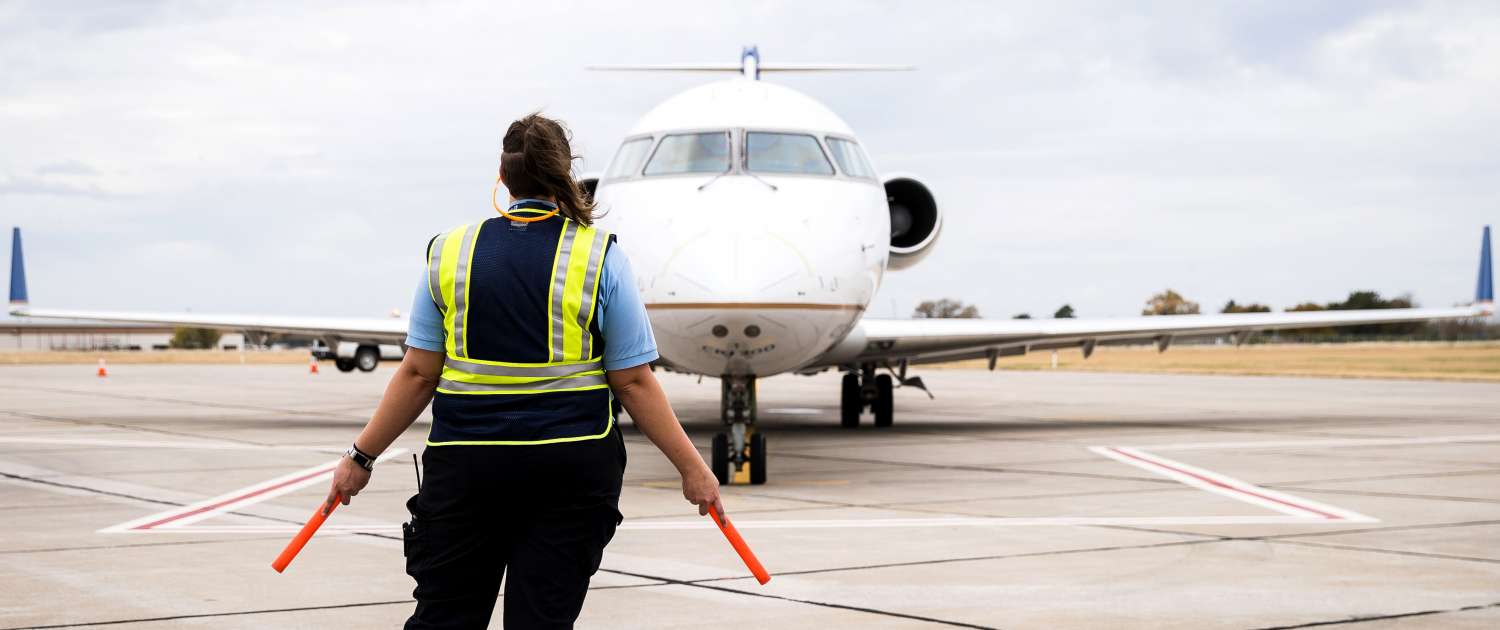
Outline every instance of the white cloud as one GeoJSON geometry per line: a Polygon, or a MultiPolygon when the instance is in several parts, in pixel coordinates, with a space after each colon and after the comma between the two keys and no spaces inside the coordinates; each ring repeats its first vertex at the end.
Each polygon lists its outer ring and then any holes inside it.
{"type": "Polygon", "coordinates": [[[914,300],[947,295],[977,302],[990,315],[1044,314],[1069,301],[1084,315],[1131,315],[1151,292],[1169,285],[1204,303],[1328,301],[1355,287],[1413,293],[1425,304],[1446,304],[1468,297],[1479,225],[1496,217],[1500,11],[1490,4],[1378,3],[1167,4],[1144,8],[1113,3],[903,3],[850,3],[542,3],[320,4],[31,3],[0,6],[0,216],[29,232],[33,299],[61,306],[145,308],[166,304],[216,310],[374,314],[406,305],[416,276],[409,270],[429,234],[485,213],[499,136],[510,118],[540,107],[572,124],[588,170],[600,169],[627,127],[651,105],[703,77],[591,74],[581,68],[592,63],[732,61],[742,44],[758,43],[766,60],[916,63],[917,73],[787,78],[785,83],[825,101],[854,125],[881,168],[924,174],[949,214],[941,249],[915,269],[891,274],[873,312],[905,314],[914,300]],[[176,291],[137,288],[114,255],[120,241],[198,257],[171,271],[176,291]],[[986,270],[977,285],[955,268],[986,270]]]}

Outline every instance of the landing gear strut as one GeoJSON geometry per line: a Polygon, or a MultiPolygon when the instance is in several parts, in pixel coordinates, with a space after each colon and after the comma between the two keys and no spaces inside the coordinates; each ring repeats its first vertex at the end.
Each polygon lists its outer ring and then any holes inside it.
{"type": "Polygon", "coordinates": [[[862,365],[856,370],[852,369],[843,376],[841,391],[841,426],[845,428],[858,428],[863,410],[867,407],[871,410],[875,427],[884,428],[893,426],[893,378],[888,374],[876,374],[877,365],[868,363],[862,365]]]}
{"type": "Polygon", "coordinates": [[[756,410],[756,382],[754,376],[736,376],[726,375],[721,378],[721,419],[730,431],[714,435],[712,444],[711,466],[720,484],[735,483],[757,485],[764,484],[766,480],[766,437],[755,430],[756,410]]]}

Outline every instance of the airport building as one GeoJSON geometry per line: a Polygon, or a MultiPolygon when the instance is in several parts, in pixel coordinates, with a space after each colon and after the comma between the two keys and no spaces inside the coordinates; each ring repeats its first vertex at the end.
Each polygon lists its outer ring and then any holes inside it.
{"type": "MultiPolygon", "coordinates": [[[[146,351],[167,349],[175,329],[170,326],[146,324],[111,323],[84,320],[42,321],[25,318],[2,318],[0,322],[0,352],[93,351],[146,351]]],[[[217,344],[224,349],[238,349],[244,343],[242,334],[225,332],[217,344]]]]}

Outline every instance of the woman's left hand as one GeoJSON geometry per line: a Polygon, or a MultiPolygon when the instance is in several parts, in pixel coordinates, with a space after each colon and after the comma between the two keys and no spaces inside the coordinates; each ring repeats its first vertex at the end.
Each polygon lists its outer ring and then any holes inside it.
{"type": "Polygon", "coordinates": [[[343,505],[349,505],[351,497],[355,496],[367,485],[371,473],[355,463],[348,457],[344,457],[339,463],[335,470],[330,490],[323,509],[325,515],[331,511],[335,502],[341,501],[343,505]]]}

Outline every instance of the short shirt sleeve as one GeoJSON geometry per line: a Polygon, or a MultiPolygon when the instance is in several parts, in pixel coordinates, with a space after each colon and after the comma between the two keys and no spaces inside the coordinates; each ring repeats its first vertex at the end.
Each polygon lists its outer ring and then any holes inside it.
{"type": "Polygon", "coordinates": [[[442,315],[434,302],[428,287],[428,272],[424,269],[417,287],[410,312],[407,335],[405,345],[410,347],[428,351],[441,352],[445,351],[445,334],[442,315]]]}
{"type": "Polygon", "coordinates": [[[604,370],[622,370],[651,362],[659,358],[653,332],[627,257],[618,246],[611,246],[606,253],[599,288],[599,327],[605,341],[604,370]]]}

